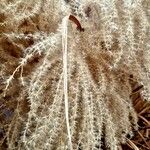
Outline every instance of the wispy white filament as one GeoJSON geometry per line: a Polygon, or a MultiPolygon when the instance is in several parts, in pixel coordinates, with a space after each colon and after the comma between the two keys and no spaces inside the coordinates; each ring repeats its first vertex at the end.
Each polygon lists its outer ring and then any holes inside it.
{"type": "Polygon", "coordinates": [[[72,143],[70,129],[69,116],[69,112],[68,97],[68,78],[67,71],[68,73],[67,66],[67,29],[69,16],[67,16],[63,18],[62,27],[63,25],[62,32],[62,41],[63,57],[63,67],[64,83],[64,92],[65,108],[65,114],[66,120],[67,130],[69,142],[69,146],[70,150],[74,149],[72,147],[72,143]]]}

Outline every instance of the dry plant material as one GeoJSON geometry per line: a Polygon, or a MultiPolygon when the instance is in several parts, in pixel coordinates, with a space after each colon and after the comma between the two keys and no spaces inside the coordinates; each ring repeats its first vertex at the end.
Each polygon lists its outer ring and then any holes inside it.
{"type": "Polygon", "coordinates": [[[73,21],[77,26],[77,30],[80,30],[78,31],[83,32],[84,31],[84,27],[83,29],[80,23],[75,16],[71,15],[69,17],[69,20],[73,21]]]}
{"type": "Polygon", "coordinates": [[[148,114],[149,110],[150,92],[150,45],[148,0],[138,0],[134,1],[130,0],[80,0],[44,0],[21,0],[15,1],[1,0],[0,7],[0,148],[6,150],[26,150],[30,149],[35,150],[92,150],[114,150],[123,149],[128,149],[145,150],[149,149],[149,118],[148,114]],[[68,28],[70,23],[74,23],[82,34],[68,28]],[[82,27],[79,20],[82,20],[82,27]]]}

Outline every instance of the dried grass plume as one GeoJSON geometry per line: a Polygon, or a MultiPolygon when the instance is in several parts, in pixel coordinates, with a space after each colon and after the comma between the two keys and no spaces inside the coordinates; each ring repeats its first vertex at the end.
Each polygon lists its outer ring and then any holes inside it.
{"type": "Polygon", "coordinates": [[[1,0],[0,5],[0,61],[1,89],[0,98],[2,102],[11,95],[14,102],[13,118],[7,127],[7,133],[4,139],[0,144],[2,145],[5,139],[9,150],[54,150],[100,150],[105,148],[109,150],[117,150],[120,144],[126,142],[127,135],[132,135],[132,131],[137,129],[137,115],[134,109],[131,99],[132,88],[131,81],[138,82],[143,88],[141,94],[145,100],[150,101],[150,24],[149,11],[145,6],[149,4],[148,0],[16,0],[1,0]],[[70,19],[71,14],[75,19],[70,19]]]}

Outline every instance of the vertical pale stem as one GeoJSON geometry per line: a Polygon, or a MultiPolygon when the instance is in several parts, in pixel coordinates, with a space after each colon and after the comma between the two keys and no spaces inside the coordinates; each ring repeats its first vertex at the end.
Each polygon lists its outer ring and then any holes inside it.
{"type": "Polygon", "coordinates": [[[67,131],[68,135],[69,143],[70,150],[74,149],[72,147],[72,143],[70,129],[69,116],[69,112],[68,97],[68,75],[67,71],[68,73],[67,66],[67,28],[69,16],[66,16],[63,20],[63,25],[62,36],[62,40],[63,56],[63,67],[64,83],[64,92],[65,108],[65,115],[66,121],[67,131]]]}

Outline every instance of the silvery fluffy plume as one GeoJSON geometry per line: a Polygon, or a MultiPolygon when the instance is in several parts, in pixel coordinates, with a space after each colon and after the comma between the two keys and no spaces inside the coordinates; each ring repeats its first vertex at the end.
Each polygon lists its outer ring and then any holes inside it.
{"type": "Polygon", "coordinates": [[[7,96],[13,83],[18,79],[21,89],[17,99],[18,101],[14,117],[8,129],[7,137],[8,149],[33,150],[50,150],[54,149],[59,150],[90,150],[103,149],[104,144],[106,149],[117,150],[120,143],[124,143],[128,134],[132,134],[132,130],[137,128],[137,117],[130,96],[132,90],[130,82],[130,75],[137,82],[143,86],[141,93],[145,100],[150,100],[150,54],[149,19],[148,14],[150,13],[143,5],[148,4],[148,0],[50,0],[1,0],[0,7],[0,13],[2,17],[0,24],[1,28],[1,39],[6,39],[15,46],[16,49],[22,53],[20,58],[17,66],[8,77],[4,77],[5,81],[4,96],[7,96]],[[85,31],[81,32],[76,29],[76,24],[69,20],[69,15],[74,15],[79,20],[85,31]],[[38,56],[39,58],[38,64],[34,65],[30,72],[25,74],[24,70],[30,61],[38,56]],[[29,109],[26,115],[22,115],[22,100],[27,99],[29,109]],[[31,44],[27,43],[31,38],[33,42],[31,44]]]}

